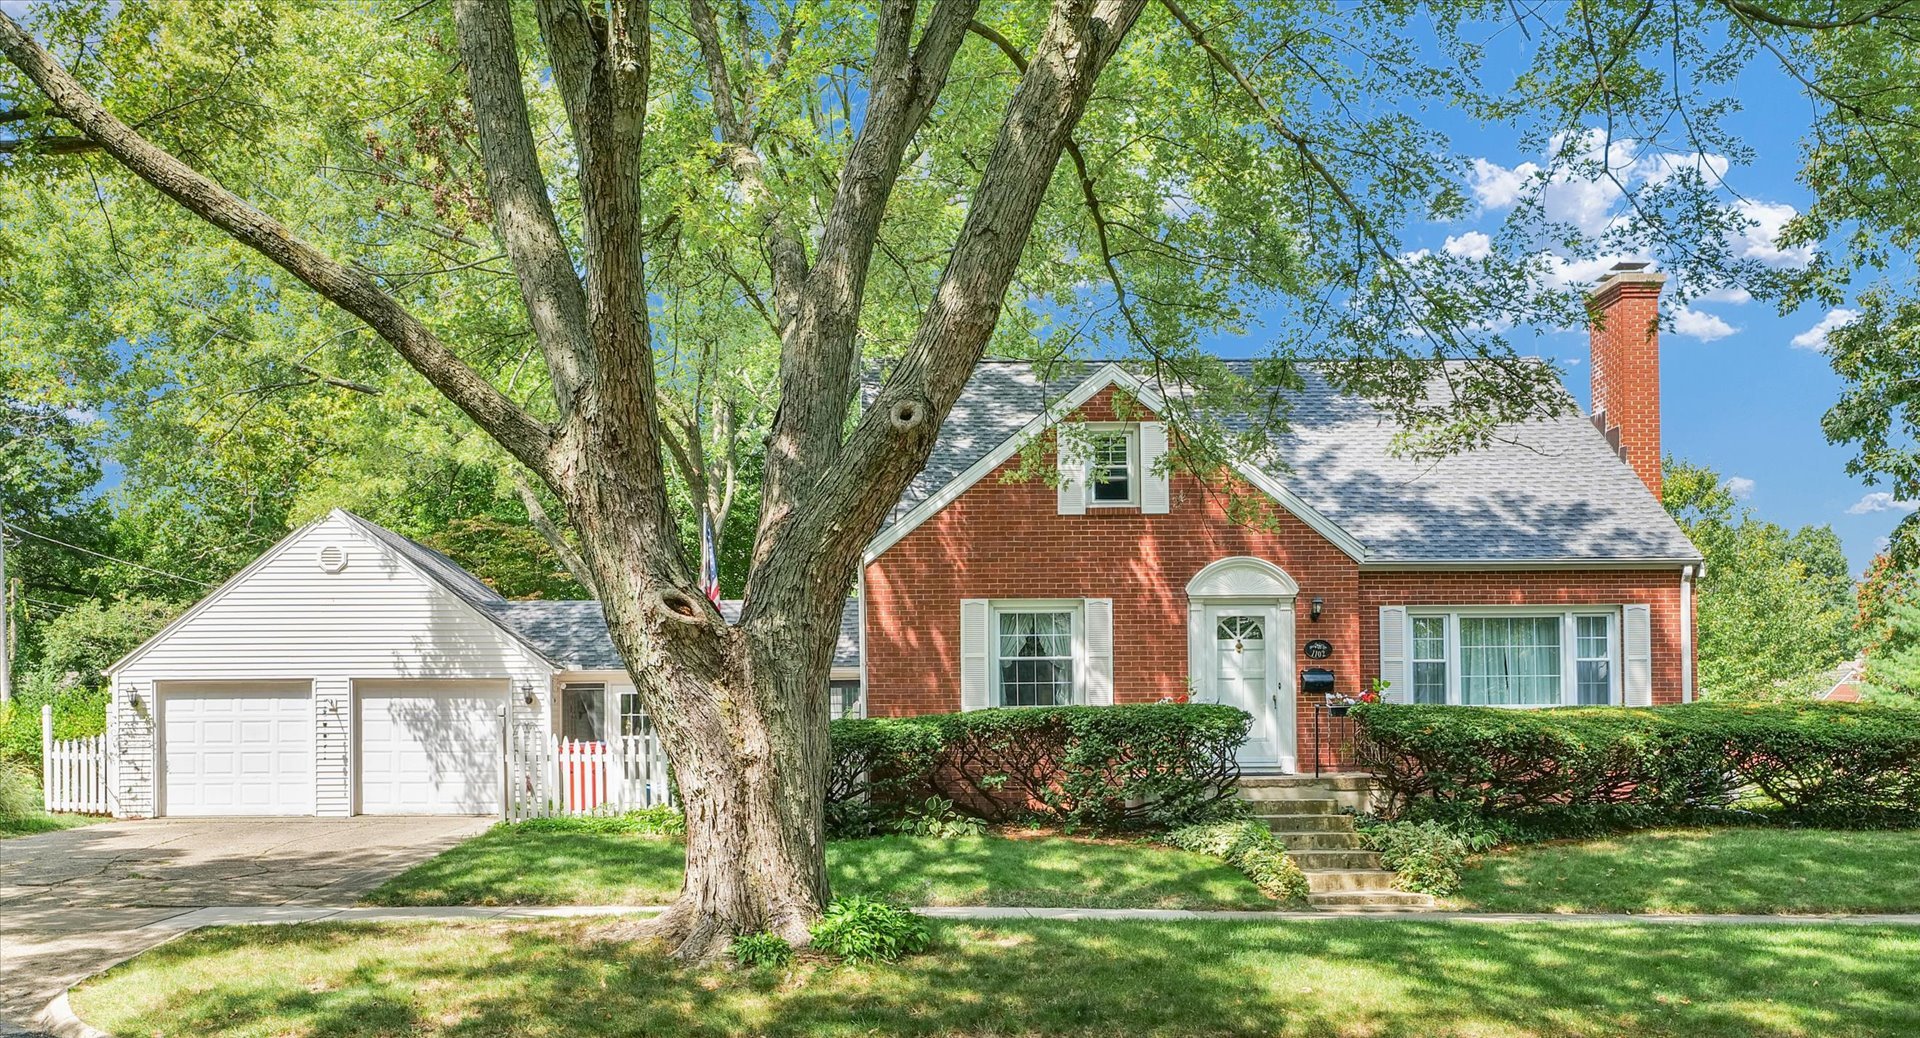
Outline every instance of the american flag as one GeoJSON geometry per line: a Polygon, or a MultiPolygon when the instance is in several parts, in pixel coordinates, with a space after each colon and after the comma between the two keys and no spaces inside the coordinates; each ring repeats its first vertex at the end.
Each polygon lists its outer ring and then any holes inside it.
{"type": "Polygon", "coordinates": [[[717,555],[715,549],[711,519],[704,507],[700,514],[701,532],[701,577],[702,589],[708,598],[717,605],[721,598],[717,555]]]}

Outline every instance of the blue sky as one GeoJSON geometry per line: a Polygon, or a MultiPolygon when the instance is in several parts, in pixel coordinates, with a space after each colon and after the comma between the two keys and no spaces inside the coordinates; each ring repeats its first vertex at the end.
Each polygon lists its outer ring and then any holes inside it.
{"type": "MultiPolygon", "coordinates": [[[[1662,304],[1675,316],[1675,327],[1662,333],[1663,442],[1667,453],[1714,468],[1759,516],[1785,525],[1830,524],[1841,537],[1857,576],[1912,505],[1845,474],[1849,448],[1828,444],[1820,428],[1821,415],[1839,397],[1841,383],[1820,351],[1824,327],[1843,322],[1848,313],[1812,305],[1782,316],[1773,304],[1725,297],[1697,301],[1680,313],[1669,292],[1662,304]]],[[[1757,224],[1740,244],[1750,255],[1776,266],[1804,264],[1807,254],[1777,247],[1770,232],[1810,201],[1809,192],[1796,181],[1802,135],[1811,122],[1812,108],[1793,80],[1773,65],[1755,65],[1737,85],[1742,108],[1728,123],[1754,149],[1755,162],[1727,169],[1724,179],[1757,224]]],[[[1465,153],[1482,157],[1472,184],[1479,212],[1464,220],[1409,228],[1409,247],[1471,251],[1484,245],[1476,235],[1493,233],[1510,208],[1514,189],[1529,171],[1524,164],[1547,165],[1546,155],[1521,150],[1511,133],[1485,128],[1448,112],[1431,120],[1465,153]]],[[[1509,333],[1517,349],[1558,360],[1577,399],[1588,403],[1587,335],[1581,329],[1509,333]]],[[[1598,225],[1623,209],[1609,187],[1567,182],[1548,186],[1548,212],[1572,223],[1598,225]]],[[[1511,32],[1491,49],[1489,63],[1509,60],[1518,72],[1530,45],[1511,32]]],[[[1567,272],[1575,281],[1589,281],[1613,262],[1611,257],[1567,272]]],[[[1639,161],[1659,160],[1642,152],[1639,161]]]]}

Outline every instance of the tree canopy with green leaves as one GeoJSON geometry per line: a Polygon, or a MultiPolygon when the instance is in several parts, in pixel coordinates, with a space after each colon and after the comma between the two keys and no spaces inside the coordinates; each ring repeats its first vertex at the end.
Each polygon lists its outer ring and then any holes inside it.
{"type": "MultiPolygon", "coordinates": [[[[37,7],[25,28],[0,15],[0,126],[0,338],[31,346],[6,363],[50,400],[100,413],[112,426],[130,500],[204,499],[174,514],[288,518],[438,471],[516,505],[566,571],[594,589],[673,762],[690,821],[687,892],[655,928],[697,956],[761,928],[802,941],[826,894],[821,842],[828,659],[861,549],[925,459],[941,422],[980,357],[1130,356],[1169,401],[1176,462],[1209,480],[1284,429],[1284,387],[1309,359],[1402,422],[1404,450],[1442,453],[1486,442],[1510,422],[1570,406],[1550,366],[1519,358],[1501,328],[1584,324],[1584,289],[1563,276],[1572,261],[1632,250],[1657,257],[1685,300],[1721,288],[1794,291],[1727,244],[1746,223],[1708,153],[1749,157],[1724,124],[1743,68],[1777,61],[1816,84],[1871,75],[1854,39],[1904,40],[1916,20],[1899,2],[1589,0],[1561,5],[1278,2],[881,0],[712,5],[706,0],[311,4],[258,0],[220,5],[70,3],[37,7]],[[1416,116],[1418,104],[1448,104],[1552,155],[1484,257],[1423,254],[1401,245],[1411,225],[1464,212],[1470,161],[1416,116]],[[1645,160],[1660,168],[1622,185],[1629,213],[1596,233],[1556,220],[1538,194],[1552,178],[1612,179],[1645,160]],[[688,531],[703,508],[736,547],[744,613],[729,627],[698,593],[688,531]],[[1486,38],[1515,28],[1539,40],[1525,69],[1487,61],[1486,38]],[[1205,347],[1251,337],[1265,358],[1251,377],[1229,373],[1205,347]]],[[[1856,146],[1815,190],[1845,191],[1882,173],[1871,150],[1856,146]]],[[[1872,234],[1832,262],[1873,263],[1872,234]]]]}
{"type": "Polygon", "coordinates": [[[1665,462],[1664,504],[1706,558],[1705,574],[1697,583],[1697,654],[1700,696],[1706,699],[1765,700],[1806,697],[1824,674],[1855,651],[1855,587],[1838,537],[1829,526],[1805,526],[1793,532],[1758,517],[1738,502],[1716,471],[1670,458],[1665,462]]]}

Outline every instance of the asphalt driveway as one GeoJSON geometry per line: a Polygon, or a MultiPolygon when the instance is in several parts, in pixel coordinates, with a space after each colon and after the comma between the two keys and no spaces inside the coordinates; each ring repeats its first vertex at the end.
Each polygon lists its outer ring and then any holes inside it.
{"type": "Polygon", "coordinates": [[[166,921],[200,907],[220,905],[277,906],[348,905],[387,878],[487,828],[495,819],[483,817],[359,817],[349,818],[160,819],[111,823],[0,841],[0,1034],[8,1024],[22,1025],[70,984],[174,936],[166,921]]]}

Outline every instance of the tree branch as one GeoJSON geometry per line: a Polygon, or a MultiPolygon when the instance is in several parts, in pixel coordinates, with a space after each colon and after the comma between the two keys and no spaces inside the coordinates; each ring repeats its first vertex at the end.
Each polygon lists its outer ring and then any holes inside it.
{"type": "Polygon", "coordinates": [[[585,377],[585,361],[591,341],[584,291],[550,204],[529,123],[510,5],[480,0],[455,0],[453,10],[460,51],[468,74],[487,185],[501,243],[512,260],[532,327],[547,359],[556,403],[563,421],[571,415],[585,377]]]}
{"type": "Polygon", "coordinates": [[[399,352],[405,360],[519,460],[544,476],[549,470],[548,450],[553,436],[546,425],[525,412],[454,354],[433,332],[361,272],[336,261],[248,203],[148,141],[110,113],[12,19],[0,13],[0,49],[51,102],[54,113],[73,124],[127,168],[189,210],[271,260],[322,296],[366,323],[399,352]]]}
{"type": "Polygon", "coordinates": [[[563,532],[553,521],[523,471],[516,469],[513,473],[515,489],[529,517],[529,521],[560,559],[569,574],[596,598],[600,597],[591,570],[580,555],[566,539],[563,532]]]}
{"type": "Polygon", "coordinates": [[[857,325],[878,233],[908,145],[939,95],[979,0],[940,0],[929,17],[918,44],[910,47],[915,5],[912,0],[887,0],[881,11],[870,74],[868,109],[841,174],[796,316],[785,331],[779,376],[780,403],[772,424],[762,494],[762,531],[802,509],[820,478],[838,460],[854,376],[857,325]]]}
{"type": "MultiPolygon", "coordinates": [[[[854,428],[841,461],[828,474],[806,510],[765,553],[768,559],[755,573],[779,574],[787,565],[833,573],[845,558],[854,558],[912,476],[923,466],[939,429],[989,340],[1038,210],[1067,141],[1086,106],[1100,74],[1140,14],[1146,0],[1055,0],[1045,34],[1013,94],[946,266],[911,342],[873,403],[854,428]]],[[[747,613],[755,612],[751,588],[747,613]]]]}
{"type": "Polygon", "coordinates": [[[1818,31],[1838,29],[1864,25],[1896,13],[1912,4],[1914,0],[1896,0],[1851,18],[1828,20],[1814,20],[1776,13],[1748,0],[1721,0],[1722,4],[1730,10],[1747,18],[1782,28],[1794,28],[1818,31]]]}

